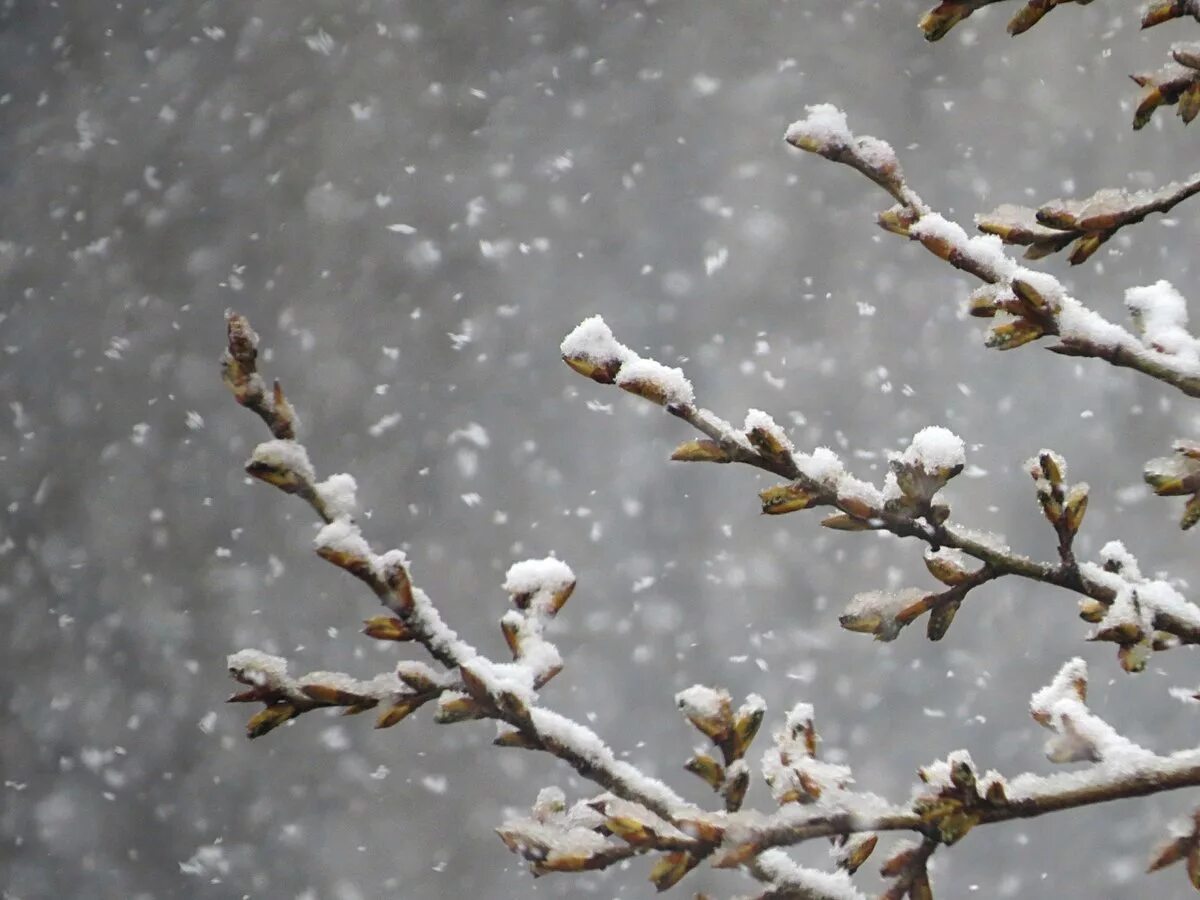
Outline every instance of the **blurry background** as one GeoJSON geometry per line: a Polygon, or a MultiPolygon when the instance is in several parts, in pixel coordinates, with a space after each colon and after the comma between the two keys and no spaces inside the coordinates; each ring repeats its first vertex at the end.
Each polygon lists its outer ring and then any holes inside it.
{"type": "MultiPolygon", "coordinates": [[[[960,314],[970,281],[872,222],[889,200],[859,175],[784,146],[783,129],[815,101],[842,105],[854,129],[891,140],[925,199],[962,222],[996,205],[1164,183],[1194,169],[1195,141],[1168,109],[1144,133],[1131,133],[1132,72],[1158,68],[1189,22],[1139,34],[1134,9],[1111,1],[1061,9],[1019,40],[1003,33],[1012,3],[978,14],[936,46],[919,36],[920,2],[556,2],[321,0],[184,3],[7,0],[0,11],[0,400],[0,611],[5,721],[0,733],[0,886],[10,898],[648,897],[646,859],[611,874],[532,879],[491,830],[550,783],[575,798],[595,791],[549,757],[491,748],[491,725],[433,726],[427,710],[389,732],[318,713],[252,744],[241,736],[250,707],[226,707],[225,654],[250,645],[289,656],[295,673],[330,668],[368,677],[397,658],[355,633],[377,606],[355,581],[313,557],[308,508],[242,476],[241,463],[266,432],[219,384],[225,308],[248,313],[303,420],[301,432],[320,474],[355,473],[377,546],[402,545],[450,624],[499,656],[502,573],[514,559],[555,553],[574,566],[580,585],[554,631],[568,666],[543,694],[547,705],[586,720],[631,760],[708,804],[702,783],[679,770],[698,737],[673,710],[673,692],[698,680],[767,698],[769,732],[795,701],[815,702],[826,755],[852,764],[862,787],[903,799],[918,766],[965,746],[982,769],[1051,771],[1026,701],[1073,654],[1090,661],[1093,706],[1131,737],[1161,751],[1195,745],[1199,722],[1166,689],[1198,683],[1191,651],[1156,655],[1145,675],[1122,675],[1112,646],[1087,644],[1070,594],[1006,580],[976,592],[940,645],[915,627],[887,646],[837,628],[840,606],[858,590],[931,584],[915,544],[819,529],[817,514],[762,518],[755,492],[771,482],[746,469],[668,464],[669,451],[692,433],[646,403],[572,375],[557,358],[560,338],[585,316],[600,312],[629,346],[687,370],[703,403],[737,423],[751,406],[769,410],[802,447],[834,446],[861,476],[882,480],[884,455],[926,424],[945,424],[967,439],[971,470],[947,492],[961,522],[1004,533],[1024,553],[1054,555],[1022,461],[1048,445],[1094,488],[1080,549],[1088,556],[1121,536],[1148,570],[1194,576],[1196,539],[1176,531],[1179,503],[1148,498],[1139,469],[1197,424],[1184,397],[1145,377],[1028,348],[1003,355],[981,349],[979,323],[960,314]]],[[[1178,793],[981,830],[935,861],[939,897],[1187,897],[1183,872],[1140,874],[1168,819],[1191,811],[1197,798],[1178,793]]],[[[1120,321],[1123,289],[1167,277],[1194,299],[1195,206],[1124,232],[1077,271],[1058,258],[1043,263],[1097,309],[1120,321]]],[[[747,879],[700,869],[676,892],[753,890],[747,879]]],[[[796,855],[827,868],[824,843],[796,855]]],[[[876,888],[873,862],[858,880],[876,888]]]]}

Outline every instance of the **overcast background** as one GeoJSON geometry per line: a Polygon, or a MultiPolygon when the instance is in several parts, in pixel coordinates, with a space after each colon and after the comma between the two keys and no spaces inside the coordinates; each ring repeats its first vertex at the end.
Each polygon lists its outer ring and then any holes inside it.
{"type": "MultiPolygon", "coordinates": [[[[1135,135],[1129,72],[1158,69],[1172,40],[1195,36],[1189,21],[1140,34],[1131,4],[1067,5],[1018,40],[1003,32],[1014,3],[990,8],[932,46],[915,29],[921,2],[561,2],[298,0],[163,3],[7,0],[0,10],[0,631],[5,720],[0,732],[0,884],[6,898],[647,897],[648,859],[611,874],[532,879],[491,830],[553,783],[574,799],[595,791],[549,757],[491,748],[492,725],[434,726],[427,710],[392,730],[316,713],[253,744],[242,737],[248,706],[226,706],[225,654],[249,645],[288,655],[296,672],[329,668],[369,677],[397,658],[356,633],[377,606],[358,583],[312,556],[308,508],[242,476],[241,464],[266,429],[230,399],[217,374],[227,307],[250,315],[296,408],[317,471],[355,473],[377,546],[401,545],[451,625],[499,656],[503,573],[512,560],[555,553],[573,565],[580,584],[554,631],[568,666],[543,694],[548,706],[587,720],[622,753],[704,804],[713,798],[680,768],[698,737],[673,710],[673,692],[699,681],[767,698],[769,731],[797,700],[815,702],[826,755],[852,764],[862,787],[903,799],[917,767],[965,746],[983,769],[1052,771],[1026,701],[1073,654],[1090,662],[1093,706],[1132,738],[1163,752],[1196,744],[1198,716],[1166,693],[1198,682],[1191,650],[1155,655],[1145,675],[1123,675],[1111,645],[1087,644],[1070,594],[1008,579],[975,592],[940,645],[915,627],[887,646],[837,628],[840,606],[858,590],[932,584],[913,543],[819,529],[819,514],[760,517],[755,492],[771,482],[745,469],[667,463],[687,427],[639,400],[575,377],[558,359],[559,339],[588,314],[602,313],[624,343],[689,371],[701,402],[738,423],[749,406],[769,410],[802,447],[833,445],[861,476],[882,480],[882,456],[927,424],[948,425],[967,440],[972,470],[947,492],[960,522],[1005,533],[1017,549],[1045,559],[1054,549],[1022,462],[1044,445],[1058,449],[1093,490],[1081,552],[1120,536],[1148,569],[1194,578],[1196,538],[1176,531],[1179,506],[1140,487],[1140,464],[1196,430],[1195,412],[1180,394],[1140,376],[1028,347],[1005,355],[982,349],[979,323],[960,314],[970,282],[926,253],[872,224],[888,198],[855,173],[785,147],[780,135],[813,102],[842,105],[856,130],[889,139],[924,198],[961,222],[998,204],[1160,184],[1193,171],[1196,139],[1168,109],[1135,135]]],[[[938,897],[1188,897],[1184,872],[1140,874],[1168,819],[1189,813],[1197,799],[1182,792],[980,830],[934,862],[938,897]]],[[[1166,277],[1194,298],[1195,207],[1186,205],[1114,239],[1081,269],[1043,262],[1099,311],[1119,320],[1124,289],[1166,277]]],[[[675,893],[752,891],[745,877],[701,869],[675,893]]],[[[819,841],[796,858],[829,867],[819,841]]],[[[883,850],[858,880],[874,890],[883,850]]]]}

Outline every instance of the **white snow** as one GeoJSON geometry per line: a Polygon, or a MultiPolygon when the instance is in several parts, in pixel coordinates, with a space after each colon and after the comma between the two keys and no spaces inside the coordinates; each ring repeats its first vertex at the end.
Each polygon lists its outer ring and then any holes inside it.
{"type": "Polygon", "coordinates": [[[540,559],[528,559],[515,563],[509,567],[506,574],[503,589],[512,595],[535,594],[544,590],[555,594],[575,583],[576,578],[570,566],[561,560],[551,557],[540,559]]]}
{"type": "Polygon", "coordinates": [[[866,896],[856,889],[849,874],[843,870],[828,872],[798,865],[781,849],[773,848],[760,853],[756,863],[777,889],[786,889],[789,896],[810,896],[819,897],[823,900],[866,900],[866,896]]]}
{"type": "Polygon", "coordinates": [[[766,433],[778,443],[790,454],[795,452],[795,448],[791,440],[784,431],[769,414],[761,410],[751,408],[748,412],[745,419],[744,426],[747,433],[759,429],[766,433]]]}
{"type": "Polygon", "coordinates": [[[899,457],[902,463],[922,468],[926,473],[933,474],[965,466],[965,446],[962,439],[944,427],[936,426],[928,426],[917,433],[908,447],[899,457]]]}
{"type": "Polygon", "coordinates": [[[823,103],[806,106],[807,117],[792,123],[786,130],[785,140],[796,145],[811,144],[815,146],[832,145],[845,145],[853,142],[853,136],[847,124],[845,113],[832,104],[823,103]]]}
{"type": "Polygon", "coordinates": [[[1160,280],[1152,285],[1129,288],[1125,295],[1125,303],[1136,325],[1142,334],[1143,342],[1155,350],[1178,357],[1192,365],[1200,364],[1200,343],[1187,331],[1188,315],[1186,302],[1182,295],[1166,280],[1160,280]]]}
{"type": "Polygon", "coordinates": [[[695,807],[685,801],[664,783],[643,773],[633,765],[616,759],[613,752],[596,733],[586,726],[546,709],[535,708],[530,710],[531,720],[538,733],[560,744],[568,747],[594,765],[603,767],[613,773],[619,781],[628,787],[632,798],[644,797],[664,808],[681,814],[698,812],[695,807]]]}
{"type": "Polygon", "coordinates": [[[362,535],[358,526],[347,516],[341,516],[323,527],[314,538],[314,547],[319,551],[327,551],[370,560],[374,558],[369,545],[362,535]]]}
{"type": "Polygon", "coordinates": [[[694,401],[694,393],[692,385],[681,369],[664,365],[655,360],[638,357],[623,364],[616,378],[616,384],[626,389],[638,388],[632,391],[645,396],[644,390],[648,388],[655,397],[660,397],[664,403],[674,405],[691,405],[694,401]]]}
{"type": "Polygon", "coordinates": [[[856,594],[847,605],[842,617],[844,626],[851,630],[874,634],[879,641],[891,641],[897,636],[904,625],[896,619],[899,613],[926,596],[928,592],[918,588],[907,588],[897,591],[872,591],[856,594]]]}
{"type": "Polygon", "coordinates": [[[259,444],[252,453],[251,461],[267,467],[293,472],[304,481],[311,483],[315,480],[315,472],[309,460],[305,447],[296,441],[284,439],[276,439],[259,444]]]}
{"type": "Polygon", "coordinates": [[[717,719],[731,710],[731,699],[729,693],[722,689],[715,689],[699,684],[695,684],[676,693],[674,700],[687,718],[710,719],[717,719]]]}
{"type": "Polygon", "coordinates": [[[290,681],[287,674],[287,661],[280,657],[268,654],[256,649],[243,649],[227,657],[227,668],[253,683],[263,687],[272,688],[282,687],[290,681]]]}
{"type": "Polygon", "coordinates": [[[637,354],[616,340],[607,324],[601,316],[595,315],[584,320],[569,334],[561,342],[560,349],[563,356],[570,358],[583,358],[598,363],[605,363],[613,361],[623,362],[637,358],[637,354]]]}
{"type": "Polygon", "coordinates": [[[357,486],[354,477],[345,473],[339,473],[331,476],[323,482],[318,483],[315,487],[316,492],[322,501],[326,512],[333,518],[347,517],[352,516],[357,506],[356,495],[357,486]]]}
{"type": "Polygon", "coordinates": [[[818,447],[810,454],[795,454],[795,460],[802,473],[812,480],[828,488],[836,490],[838,483],[845,474],[843,464],[835,452],[826,447],[818,447]]]}

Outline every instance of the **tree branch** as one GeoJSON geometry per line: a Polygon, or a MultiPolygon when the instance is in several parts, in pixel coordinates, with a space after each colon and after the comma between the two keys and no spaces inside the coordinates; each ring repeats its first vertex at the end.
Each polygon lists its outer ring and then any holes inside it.
{"type": "MultiPolygon", "coordinates": [[[[872,137],[857,137],[848,129],[844,114],[827,104],[808,107],[808,117],[790,125],[785,138],[793,146],[851,166],[884,187],[899,203],[878,216],[884,229],[919,242],[935,255],[986,283],[971,296],[971,314],[1001,320],[990,328],[987,345],[1002,350],[1013,349],[1045,336],[1058,336],[1059,343],[1049,348],[1065,355],[1097,357],[1115,366],[1130,368],[1168,384],[1190,396],[1200,397],[1200,343],[1183,329],[1178,312],[1157,300],[1148,307],[1153,315],[1145,316],[1146,307],[1135,292],[1152,290],[1140,287],[1127,293],[1126,302],[1142,333],[1138,335],[1110,322],[1068,294],[1064,286],[1051,275],[1020,266],[1005,254],[996,235],[968,237],[961,227],[932,211],[906,182],[890,145],[872,137]]],[[[1153,287],[1174,290],[1164,281],[1153,287]]]]}
{"type": "Polygon", "coordinates": [[[890,455],[890,470],[882,489],[851,476],[833,452],[824,448],[801,454],[767,413],[751,409],[741,430],[696,403],[693,388],[681,371],[641,357],[617,340],[600,317],[590,317],[562,341],[563,360],[574,370],[602,384],[614,384],[661,406],[705,435],[705,440],[684,442],[671,455],[675,461],[745,463],[790,481],[760,492],[763,513],[775,515],[824,506],[839,511],[821,522],[836,531],[884,531],[927,543],[926,566],[949,589],[938,594],[916,589],[889,594],[875,592],[856,596],[840,620],[845,628],[889,640],[923,614],[930,613],[928,636],[935,640],[943,637],[967,592],[989,581],[1011,575],[1071,590],[1085,598],[1080,615],[1099,627],[1091,638],[1118,643],[1120,663],[1129,671],[1140,671],[1151,649],[1164,649],[1172,643],[1200,643],[1200,611],[1164,580],[1142,578],[1135,559],[1117,541],[1104,546],[1101,563],[1078,563],[1071,546],[1086,513],[1088,486],[1066,484],[1066,464],[1058,454],[1044,450],[1028,463],[1044,513],[1058,537],[1059,563],[1040,562],[1012,552],[1001,539],[949,522],[950,508],[938,493],[965,465],[963,441],[943,428],[927,428],[915,436],[908,450],[890,455]],[[951,552],[984,564],[972,573],[951,552]]]}

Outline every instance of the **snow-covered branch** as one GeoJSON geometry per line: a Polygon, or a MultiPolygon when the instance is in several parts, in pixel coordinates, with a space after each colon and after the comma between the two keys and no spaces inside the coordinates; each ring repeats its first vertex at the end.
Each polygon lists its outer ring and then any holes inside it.
{"type": "Polygon", "coordinates": [[[375,554],[353,518],[356,505],[354,478],[339,474],[319,483],[304,446],[295,440],[294,416],[287,405],[287,429],[279,427],[285,402],[277,385],[273,401],[264,394],[254,363],[258,338],[244,317],[231,313],[228,322],[229,344],[224,364],[226,379],[239,402],[258,413],[278,437],[257,447],[246,467],[248,474],[307,500],[326,523],[313,542],[318,555],[364,581],[392,615],[367,620],[365,634],[380,640],[418,643],[454,676],[439,675],[421,663],[401,662],[396,670],[363,683],[341,673],[316,673],[297,680],[288,677],[286,661],[251,650],[232,655],[228,663],[233,676],[251,689],[235,695],[234,700],[263,702],[265,709],[251,720],[247,733],[256,738],[305,711],[336,705],[354,713],[384,704],[378,726],[392,726],[426,702],[437,699],[437,720],[445,723],[490,718],[505,725],[495,743],[545,751],[570,764],[577,772],[618,796],[668,820],[695,809],[664,784],[623,761],[591,729],[537,705],[537,693],[563,666],[557,650],[543,635],[544,624],[558,612],[574,590],[575,578],[568,565],[556,559],[528,560],[510,567],[504,584],[515,606],[501,620],[501,630],[515,662],[493,663],[449,628],[428,596],[412,583],[406,558],[400,549],[375,554]]]}
{"type": "MultiPolygon", "coordinates": [[[[1086,668],[1081,660],[1070,661],[1030,705],[1034,719],[1052,733],[1046,753],[1054,763],[1087,762],[1087,769],[1053,776],[979,774],[966,751],[957,751],[919,771],[922,785],[906,802],[892,802],[857,787],[849,766],[821,759],[812,706],[797,703],[754,768],[747,757],[767,712],[762,698],[752,694],[737,706],[725,690],[696,684],[676,694],[677,708],[709,744],[682,765],[721,798],[718,808],[706,811],[621,758],[592,729],[539,705],[539,693],[564,665],[545,629],[574,592],[575,575],[557,558],[519,561],[507,571],[504,584],[513,605],[499,622],[513,662],[495,662],[458,637],[412,578],[402,551],[375,552],[355,522],[355,479],[340,474],[321,481],[294,431],[295,417],[277,387],[273,398],[255,387],[255,336],[244,318],[230,317],[229,383],[236,396],[265,420],[277,437],[255,449],[246,471],[309,502],[325,524],[314,541],[317,554],[366,582],[388,611],[365,622],[364,634],[378,641],[420,644],[442,669],[411,659],[365,681],[334,671],[291,677],[286,660],[252,649],[230,655],[228,669],[242,687],[230,700],[263,704],[246,728],[251,738],[262,736],[313,710],[339,708],[349,715],[378,709],[377,728],[391,727],[431,702],[441,724],[487,719],[497,724],[496,746],[543,751],[565,762],[604,792],[569,804],[561,789],[541,791],[528,815],[510,819],[497,830],[505,845],[528,861],[534,874],[602,869],[641,855],[656,857],[648,877],[658,890],[670,888],[706,859],[716,867],[740,867],[765,886],[759,897],[859,900],[852,878],[886,832],[911,831],[919,840],[893,846],[881,872],[891,882],[885,898],[932,897],[928,863],[936,847],[953,844],[981,825],[1200,784],[1200,749],[1162,756],[1129,741],[1086,707],[1086,668]],[[815,838],[832,841],[835,871],[798,866],[782,848],[815,838]],[[771,814],[742,808],[754,775],[762,779],[779,809],[771,814]]],[[[1118,642],[1130,669],[1143,663],[1155,630],[1200,631],[1196,611],[1164,582],[1141,577],[1136,561],[1118,543],[1105,546],[1100,564],[1076,562],[1071,545],[1086,510],[1087,486],[1067,484],[1065,462],[1048,450],[1029,462],[1039,501],[1058,537],[1059,563],[1039,563],[1014,555],[995,540],[952,525],[940,490],[964,468],[964,442],[944,428],[927,427],[889,458],[890,472],[882,488],[854,478],[830,450],[801,453],[767,414],[753,409],[740,430],[695,405],[693,388],[681,371],[632,353],[594,316],[563,341],[563,355],[571,367],[601,383],[612,383],[666,408],[706,434],[676,450],[676,459],[749,463],[790,481],[761,493],[763,511],[775,515],[824,504],[837,510],[824,524],[840,530],[885,530],[929,543],[926,567],[948,590],[856,597],[842,623],[885,639],[927,611],[931,638],[941,637],[967,591],[1000,575],[1015,574],[1072,588],[1092,601],[1083,614],[1099,625],[1094,638],[1118,642]]],[[[1153,867],[1200,856],[1200,836],[1188,831],[1158,852],[1153,867]]]]}
{"type": "MultiPolygon", "coordinates": [[[[791,783],[801,786],[777,797],[781,810],[766,819],[734,818],[727,826],[726,841],[714,865],[749,865],[769,850],[823,837],[845,840],[848,835],[910,830],[922,838],[920,845],[903,844],[894,849],[882,872],[898,881],[885,896],[900,898],[910,894],[913,884],[928,880],[925,864],[937,845],[953,845],[978,827],[1016,819],[1031,818],[1075,808],[1200,785],[1200,750],[1192,749],[1163,756],[1134,744],[1086,707],[1087,671],[1084,661],[1076,658],[1065,664],[1050,684],[1032,696],[1030,715],[1053,734],[1045,747],[1049,761],[1060,764],[1088,762],[1084,769],[1044,776],[1025,773],[1008,779],[993,770],[980,774],[967,751],[957,751],[919,771],[921,783],[906,805],[887,805],[876,797],[847,790],[849,771],[845,766],[814,765],[816,741],[808,708],[788,716],[791,735],[806,730],[805,743],[814,753],[787,748],[788,735],[777,736],[777,747],[763,763],[785,756],[792,761],[791,783]]],[[[1152,870],[1197,853],[1200,837],[1193,831],[1175,839],[1153,859],[1152,870]]]]}
{"type": "Polygon", "coordinates": [[[1200,173],[1196,173],[1183,182],[1173,182],[1155,190],[1129,191],[1104,188],[1086,199],[1055,199],[1035,208],[1005,203],[988,213],[976,216],[976,225],[982,233],[998,235],[1006,244],[1026,246],[1025,259],[1037,260],[1075,243],[1068,260],[1073,265],[1081,264],[1122,228],[1142,222],[1151,213],[1165,214],[1177,205],[1200,191],[1200,173]]]}
{"type": "MultiPolygon", "coordinates": [[[[1187,319],[1180,295],[1164,281],[1126,298],[1138,332],[1113,324],[1074,298],[1054,276],[1019,265],[1004,252],[1001,240],[995,233],[969,237],[962,227],[934,212],[906,182],[889,146],[876,138],[854,136],[846,124],[844,114],[826,103],[808,107],[808,116],[790,125],[784,138],[794,146],[851,166],[882,186],[899,202],[878,217],[884,229],[919,242],[935,255],[986,283],[972,294],[969,307],[972,315],[997,319],[988,332],[987,346],[1006,351],[1050,335],[1059,339],[1050,349],[1063,355],[1095,357],[1118,367],[1130,368],[1171,385],[1190,396],[1200,396],[1200,359],[1195,338],[1181,330],[1187,319]],[[1145,329],[1147,310],[1152,320],[1171,326],[1170,341],[1160,342],[1157,328],[1145,329]]],[[[1120,208],[1142,209],[1136,198],[1120,208]]],[[[1098,240],[1095,232],[1088,232],[1084,240],[1098,240]]],[[[1137,214],[1130,212],[1128,225],[1137,214]]]]}
{"type": "Polygon", "coordinates": [[[1068,589],[1081,596],[1081,617],[1099,626],[1090,638],[1118,643],[1120,663],[1129,671],[1141,670],[1151,649],[1163,649],[1177,643],[1200,643],[1200,609],[1182,597],[1166,579],[1143,579],[1133,558],[1118,541],[1105,546],[1099,563],[1079,563],[1072,545],[1087,512],[1088,485],[1067,483],[1065,461],[1054,451],[1043,450],[1027,463],[1043,513],[1057,536],[1058,562],[1039,562],[1013,552],[1001,538],[951,522],[951,511],[940,490],[965,467],[964,441],[943,427],[930,426],[917,433],[906,450],[889,454],[889,473],[880,487],[851,475],[835,452],[822,446],[811,453],[798,452],[787,435],[765,411],[750,410],[741,429],[696,404],[692,387],[681,370],[639,357],[616,339],[601,318],[595,315],[579,325],[561,344],[562,359],[574,370],[602,384],[615,384],[654,402],[703,433],[706,438],[682,443],[671,456],[676,461],[746,463],[788,480],[759,493],[763,513],[778,515],[820,506],[837,510],[821,522],[827,528],[846,531],[885,531],[927,543],[926,567],[945,589],[932,591],[918,588],[862,593],[853,598],[840,620],[843,627],[890,641],[905,627],[928,613],[927,635],[935,641],[944,636],[968,592],[998,577],[1016,576],[1068,589]],[[634,387],[624,369],[633,363],[640,374],[634,387]],[[661,382],[643,374],[660,372],[661,382]]]}

